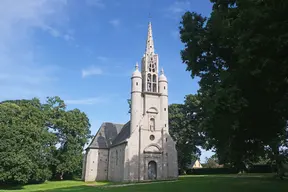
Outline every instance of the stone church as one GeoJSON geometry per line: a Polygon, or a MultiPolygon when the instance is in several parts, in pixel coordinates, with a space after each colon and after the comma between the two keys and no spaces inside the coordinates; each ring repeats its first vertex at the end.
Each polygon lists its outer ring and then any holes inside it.
{"type": "Polygon", "coordinates": [[[168,114],[168,83],[162,68],[159,78],[159,63],[158,56],[154,50],[154,44],[152,34],[152,26],[150,21],[148,27],[148,33],[145,52],[142,58],[141,67],[141,71],[139,71],[137,63],[131,78],[131,112],[130,120],[125,124],[116,124],[108,122],[104,122],[86,150],[83,166],[83,180],[88,181],[121,181],[125,182],[149,180],[155,180],[176,179],[178,175],[177,153],[174,142],[169,133],[168,114]]]}

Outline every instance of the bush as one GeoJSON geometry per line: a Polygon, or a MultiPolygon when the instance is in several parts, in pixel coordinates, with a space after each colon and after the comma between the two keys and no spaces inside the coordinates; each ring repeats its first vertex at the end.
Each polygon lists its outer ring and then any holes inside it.
{"type": "MultiPolygon", "coordinates": [[[[216,174],[237,174],[238,172],[238,170],[234,168],[199,168],[197,169],[188,169],[186,173],[186,174],[191,175],[199,175],[216,174]]],[[[263,165],[253,165],[246,171],[249,173],[270,173],[275,172],[276,168],[276,166],[274,165],[265,164],[263,165]]]]}
{"type": "Polygon", "coordinates": [[[257,165],[253,165],[249,168],[247,172],[250,173],[270,173],[275,172],[276,168],[276,166],[275,165],[263,164],[259,164],[257,165]]]}
{"type": "Polygon", "coordinates": [[[187,174],[190,175],[199,175],[216,174],[236,174],[237,172],[237,170],[232,168],[199,168],[197,169],[191,169],[187,170],[187,174]]]}

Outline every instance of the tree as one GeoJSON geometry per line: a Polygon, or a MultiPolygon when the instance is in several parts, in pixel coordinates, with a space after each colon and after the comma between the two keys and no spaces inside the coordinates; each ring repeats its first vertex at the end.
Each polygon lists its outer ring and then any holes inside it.
{"type": "Polygon", "coordinates": [[[128,106],[129,108],[128,109],[128,113],[131,113],[131,99],[127,99],[128,106]]]}
{"type": "Polygon", "coordinates": [[[191,73],[192,79],[196,76],[200,77],[200,88],[199,92],[203,111],[203,119],[201,126],[205,131],[205,135],[209,143],[208,149],[214,147],[221,163],[230,163],[241,169],[245,160],[254,161],[263,155],[268,146],[274,153],[273,158],[279,155],[279,147],[283,140],[287,117],[287,92],[288,58],[286,51],[288,46],[287,41],[288,18],[280,16],[288,11],[288,2],[284,1],[277,2],[270,0],[255,1],[250,0],[237,1],[233,0],[223,1],[210,0],[213,4],[213,9],[210,17],[206,18],[196,13],[187,12],[183,15],[180,27],[181,40],[186,46],[181,52],[182,59],[191,73]]]}
{"type": "Polygon", "coordinates": [[[38,99],[28,100],[8,101],[0,104],[0,133],[1,131],[0,140],[0,183],[15,183],[40,182],[51,178],[52,173],[49,167],[52,161],[53,157],[51,153],[53,151],[56,141],[56,137],[45,128],[44,119],[44,114],[41,109],[41,105],[38,99]]]}
{"type": "Polygon", "coordinates": [[[67,111],[65,103],[58,97],[48,97],[46,103],[41,104],[39,99],[25,100],[11,100],[0,103],[0,157],[0,183],[20,184],[40,182],[50,179],[58,173],[62,179],[66,175],[79,174],[79,165],[82,161],[82,157],[83,148],[90,137],[90,124],[86,114],[77,109],[67,111]]]}
{"type": "Polygon", "coordinates": [[[173,104],[169,105],[168,109],[169,115],[169,125],[170,133],[172,137],[176,142],[176,147],[178,154],[178,165],[180,170],[184,172],[187,168],[187,164],[188,165],[194,157],[199,158],[201,152],[199,148],[203,143],[201,132],[199,129],[199,124],[200,114],[196,114],[200,111],[199,107],[199,103],[198,99],[196,95],[187,95],[185,98],[184,104],[173,104]]]}
{"type": "Polygon", "coordinates": [[[58,150],[54,152],[55,162],[53,168],[54,176],[59,175],[60,179],[63,179],[65,175],[72,175],[78,168],[83,158],[82,154],[84,146],[88,141],[91,137],[90,126],[89,120],[86,114],[77,109],[66,111],[66,106],[63,100],[58,97],[48,97],[45,107],[47,114],[47,120],[48,120],[46,124],[53,132],[57,137],[57,145],[59,145],[58,150]]]}
{"type": "Polygon", "coordinates": [[[217,168],[219,165],[216,160],[216,159],[212,157],[208,158],[206,156],[205,160],[205,164],[203,166],[206,168],[217,168]]]}

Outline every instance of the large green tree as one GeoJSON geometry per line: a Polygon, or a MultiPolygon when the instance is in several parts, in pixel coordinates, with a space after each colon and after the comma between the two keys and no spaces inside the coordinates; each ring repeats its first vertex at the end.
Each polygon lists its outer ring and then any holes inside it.
{"type": "Polygon", "coordinates": [[[288,90],[287,78],[288,74],[288,57],[287,53],[288,43],[288,18],[283,16],[288,10],[288,1],[260,0],[210,0],[213,4],[213,9],[210,17],[206,18],[197,13],[186,12],[183,16],[180,27],[181,40],[185,46],[181,53],[182,60],[187,66],[187,70],[191,72],[191,77],[200,76],[200,84],[201,105],[204,115],[201,125],[205,130],[205,135],[210,144],[210,148],[214,147],[221,163],[232,163],[239,168],[246,160],[253,161],[263,154],[268,147],[275,153],[274,157],[279,154],[279,147],[284,139],[288,108],[287,96],[288,90]]]}
{"type": "Polygon", "coordinates": [[[173,138],[176,142],[176,147],[178,154],[178,165],[181,171],[185,171],[187,168],[187,164],[191,163],[192,159],[198,159],[201,154],[200,148],[199,147],[203,145],[203,139],[199,125],[201,118],[201,111],[199,107],[199,100],[197,95],[187,95],[185,98],[184,104],[173,104],[169,105],[168,109],[169,113],[169,127],[170,133],[173,138]]]}
{"type": "Polygon", "coordinates": [[[49,97],[44,107],[45,109],[47,118],[46,125],[57,137],[57,143],[58,149],[54,153],[55,162],[54,163],[53,170],[54,176],[59,176],[60,179],[63,179],[65,175],[71,177],[72,174],[78,170],[80,162],[82,162],[83,155],[82,154],[84,145],[86,144],[91,137],[90,126],[89,120],[86,114],[77,109],[70,110],[66,111],[66,106],[63,100],[59,97],[49,97]]]}
{"type": "Polygon", "coordinates": [[[82,157],[83,148],[91,136],[89,128],[90,128],[89,120],[86,114],[77,109],[70,110],[66,110],[66,106],[63,100],[58,97],[48,97],[46,103],[40,103],[39,99],[25,100],[19,100],[5,101],[0,104],[0,159],[0,183],[16,183],[39,182],[49,179],[53,176],[59,175],[62,180],[64,176],[70,176],[79,172],[79,164],[81,164],[83,156],[82,157]]]}
{"type": "Polygon", "coordinates": [[[41,109],[41,105],[38,99],[29,100],[9,101],[0,104],[0,172],[0,183],[23,183],[41,181],[51,178],[52,174],[49,166],[53,160],[52,152],[55,148],[56,141],[57,138],[45,128],[45,117],[44,113],[41,109]]]}

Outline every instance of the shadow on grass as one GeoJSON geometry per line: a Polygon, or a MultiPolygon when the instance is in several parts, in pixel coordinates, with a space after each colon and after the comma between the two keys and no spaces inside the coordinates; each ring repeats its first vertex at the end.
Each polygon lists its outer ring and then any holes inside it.
{"type": "Polygon", "coordinates": [[[175,182],[158,182],[138,183],[122,184],[118,183],[103,185],[92,184],[87,183],[77,186],[65,186],[53,189],[37,189],[37,187],[32,190],[26,189],[19,191],[22,192],[26,191],[43,192],[78,192],[82,191],[89,192],[107,191],[116,192],[156,192],[160,191],[167,192],[175,192],[179,191],[184,192],[198,191],[213,192],[223,192],[221,191],[230,192],[259,192],[269,192],[273,191],[282,192],[287,192],[288,186],[288,179],[282,180],[271,177],[254,177],[234,175],[223,175],[219,176],[215,175],[210,175],[208,176],[189,176],[181,177],[175,182]]]}
{"type": "Polygon", "coordinates": [[[23,185],[18,185],[14,186],[8,185],[1,185],[0,183],[0,191],[3,190],[9,190],[13,191],[14,190],[22,190],[23,189],[23,185]]]}
{"type": "Polygon", "coordinates": [[[271,177],[244,177],[234,175],[229,177],[206,176],[190,177],[180,177],[177,182],[153,182],[144,184],[142,183],[136,183],[131,185],[123,184],[123,187],[110,185],[96,186],[83,186],[62,188],[51,190],[47,190],[44,192],[76,192],[80,191],[91,192],[105,191],[118,192],[159,192],[157,191],[172,192],[178,191],[185,192],[191,192],[191,190],[195,191],[216,192],[223,192],[221,191],[230,192],[251,192],[269,192],[273,191],[282,192],[287,192],[288,186],[288,180],[281,181],[280,179],[276,179],[271,177]]]}

